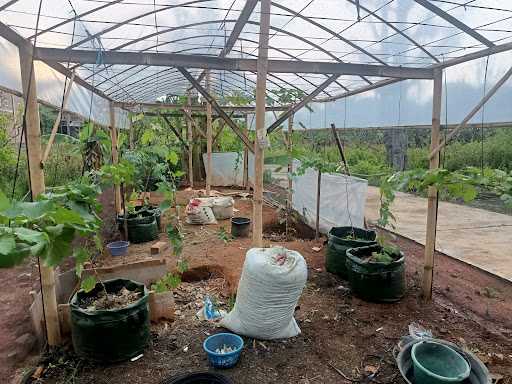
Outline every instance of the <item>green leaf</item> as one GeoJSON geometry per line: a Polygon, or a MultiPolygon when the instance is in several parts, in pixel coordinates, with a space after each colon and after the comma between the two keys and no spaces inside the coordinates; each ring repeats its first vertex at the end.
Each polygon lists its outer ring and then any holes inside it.
{"type": "Polygon", "coordinates": [[[14,236],[11,234],[4,234],[0,235],[0,255],[4,255],[4,256],[9,254],[16,248],[16,244],[14,236]]]}
{"type": "Polygon", "coordinates": [[[49,201],[37,201],[35,202],[17,202],[12,206],[4,211],[5,216],[12,219],[17,218],[25,218],[31,221],[39,219],[52,212],[53,204],[49,201]]]}
{"type": "Polygon", "coordinates": [[[46,233],[37,231],[22,227],[17,227],[19,228],[14,228],[14,233],[20,241],[25,242],[32,244],[37,243],[47,243],[49,239],[48,235],[46,233]]]}
{"type": "Polygon", "coordinates": [[[171,208],[172,204],[170,200],[165,200],[160,203],[159,208],[162,212],[162,213],[166,211],[170,208],[171,208]]]}
{"type": "Polygon", "coordinates": [[[10,204],[8,199],[2,191],[0,189],[0,212],[1,212],[9,208],[10,204]]]}
{"type": "Polygon", "coordinates": [[[173,151],[170,151],[167,155],[167,159],[172,165],[176,165],[179,161],[179,157],[177,153],[173,151]]]}
{"type": "Polygon", "coordinates": [[[93,290],[95,287],[97,283],[97,281],[95,277],[91,275],[82,280],[81,287],[86,293],[87,293],[93,290]]]}

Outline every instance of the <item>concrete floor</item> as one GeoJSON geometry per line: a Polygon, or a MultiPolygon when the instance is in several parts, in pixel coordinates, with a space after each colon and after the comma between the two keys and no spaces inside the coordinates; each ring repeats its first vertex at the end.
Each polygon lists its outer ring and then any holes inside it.
{"type": "MultiPolygon", "coordinates": [[[[512,282],[512,216],[505,215],[471,207],[464,206],[446,202],[439,202],[436,249],[450,256],[475,266],[512,282]]],[[[424,245],[426,236],[426,221],[427,199],[403,193],[398,193],[392,209],[396,219],[394,232],[424,245]]],[[[366,210],[367,220],[377,221],[379,214],[379,188],[369,186],[368,191],[366,210]]]]}

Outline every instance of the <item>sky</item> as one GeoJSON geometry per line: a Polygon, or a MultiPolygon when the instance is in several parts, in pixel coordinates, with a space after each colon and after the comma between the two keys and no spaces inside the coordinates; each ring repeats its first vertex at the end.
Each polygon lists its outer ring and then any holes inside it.
{"type": "MultiPolygon", "coordinates": [[[[326,61],[341,60],[348,62],[376,64],[377,60],[389,65],[424,66],[432,63],[433,59],[380,20],[385,19],[442,61],[485,48],[482,44],[411,0],[359,0],[361,21],[357,21],[357,9],[352,0],[275,0],[272,8],[269,57],[273,59],[285,59],[326,61]],[[357,45],[360,49],[333,36],[326,28],[357,45]],[[303,15],[312,19],[313,23],[303,19],[303,15]],[[370,15],[367,10],[375,12],[376,16],[370,15]]],[[[68,23],[38,37],[38,46],[65,47],[101,32],[101,44],[108,50],[126,45],[122,50],[218,55],[245,2],[241,0],[126,0],[84,17],[75,25],[68,23]],[[114,24],[157,9],[157,13],[134,19],[127,25],[116,28],[114,24]]],[[[327,104],[314,104],[314,114],[304,110],[297,114],[296,120],[312,128],[323,128],[333,122],[338,126],[354,127],[405,124],[429,124],[431,120],[432,81],[405,81],[397,84],[327,104]]],[[[119,66],[107,69],[91,66],[79,70],[84,79],[94,74],[94,84],[107,92],[115,91],[115,97],[151,101],[166,93],[182,93],[189,85],[172,71],[156,75],[163,68],[119,66]]],[[[512,41],[512,0],[473,0],[465,7],[453,5],[464,0],[434,3],[487,38],[501,44],[512,41]]],[[[450,123],[458,123],[484,95],[485,58],[446,70],[444,107],[450,123]]],[[[105,3],[94,0],[44,0],[39,27],[44,30],[73,15],[69,3],[79,15],[105,3]]],[[[31,0],[21,0],[0,13],[0,21],[9,24],[25,37],[33,36],[38,2],[31,0]]],[[[259,6],[257,6],[229,57],[256,58],[257,52],[259,6]]],[[[217,93],[236,89],[251,93],[257,75],[250,73],[213,72],[213,84],[217,93]]],[[[485,108],[485,121],[512,121],[511,107],[512,86],[510,80],[494,97],[485,108]]],[[[326,79],[321,75],[306,75],[281,74],[269,76],[268,89],[276,89],[278,84],[287,87],[297,86],[309,92],[326,79]]],[[[18,58],[11,54],[12,48],[0,40],[2,63],[0,67],[0,85],[19,87],[18,58]]],[[[512,53],[502,53],[489,59],[486,87],[490,88],[512,65],[512,53]]],[[[49,98],[57,100],[63,89],[62,77],[40,68],[37,74],[49,98]]],[[[81,89],[73,99],[73,104],[84,113],[90,103],[90,95],[81,89]]],[[[366,84],[363,79],[353,76],[342,76],[338,81],[351,90],[366,84]]],[[[98,49],[97,40],[78,44],[81,49],[98,49]]],[[[332,84],[326,91],[332,95],[344,92],[338,84],[332,84]]],[[[104,112],[104,103],[97,101],[99,114],[104,112]]],[[[0,6],[8,1],[0,0],[0,6]]],[[[380,78],[368,78],[373,82],[380,78]]]]}

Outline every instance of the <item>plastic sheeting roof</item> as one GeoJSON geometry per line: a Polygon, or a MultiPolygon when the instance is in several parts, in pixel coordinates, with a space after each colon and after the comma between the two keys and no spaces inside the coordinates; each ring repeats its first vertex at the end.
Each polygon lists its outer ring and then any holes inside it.
{"type": "MultiPolygon", "coordinates": [[[[276,59],[359,63],[411,67],[424,67],[486,48],[512,41],[512,2],[504,0],[278,0],[272,1],[269,58],[276,59]],[[432,5],[445,12],[443,17],[433,12],[432,5]]],[[[39,24],[36,32],[39,0],[0,0],[0,20],[39,47],[88,49],[138,52],[175,53],[215,56],[221,54],[247,1],[238,0],[42,0],[39,24]]],[[[139,102],[152,102],[166,94],[184,94],[191,84],[174,68],[133,65],[103,65],[100,54],[96,65],[76,65],[78,75],[116,101],[139,102]]],[[[256,73],[221,70],[211,72],[214,93],[221,95],[236,91],[253,95],[256,73]]],[[[235,58],[257,58],[260,11],[258,3],[227,56],[235,58]]],[[[269,74],[267,85],[270,98],[278,88],[295,88],[310,93],[327,78],[320,74],[269,74]]],[[[328,97],[361,87],[383,79],[370,77],[342,76],[323,91],[318,97],[328,97]]],[[[189,71],[197,77],[201,71],[197,69],[189,71]]]]}

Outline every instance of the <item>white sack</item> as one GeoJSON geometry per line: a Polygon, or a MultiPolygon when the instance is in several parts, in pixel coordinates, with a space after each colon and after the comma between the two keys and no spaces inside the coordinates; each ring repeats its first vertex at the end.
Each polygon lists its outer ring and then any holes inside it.
{"type": "Polygon", "coordinates": [[[188,205],[186,207],[186,222],[189,224],[200,225],[213,224],[217,224],[217,221],[214,215],[209,198],[203,199],[199,198],[195,198],[190,200],[188,205]]]}
{"type": "Polygon", "coordinates": [[[307,280],[307,264],[300,253],[280,247],[273,248],[252,248],[247,253],[239,283],[235,305],[232,311],[219,324],[235,333],[259,339],[277,339],[293,337],[299,334],[300,330],[293,316],[299,298],[307,280]],[[280,265],[278,260],[283,255],[287,255],[284,264],[280,265]]]}
{"type": "MultiPolygon", "coordinates": [[[[356,177],[339,174],[328,174],[326,173],[321,175],[321,184],[320,217],[319,228],[321,233],[328,233],[332,227],[347,226],[363,227],[366,198],[368,186],[367,180],[361,179],[356,177]]],[[[310,227],[315,228],[316,222],[316,203],[318,174],[316,170],[309,168],[304,175],[293,177],[293,189],[292,206],[298,213],[302,215],[306,222],[310,227]]],[[[293,167],[295,172],[301,164],[298,160],[294,160],[293,167]]]]}

